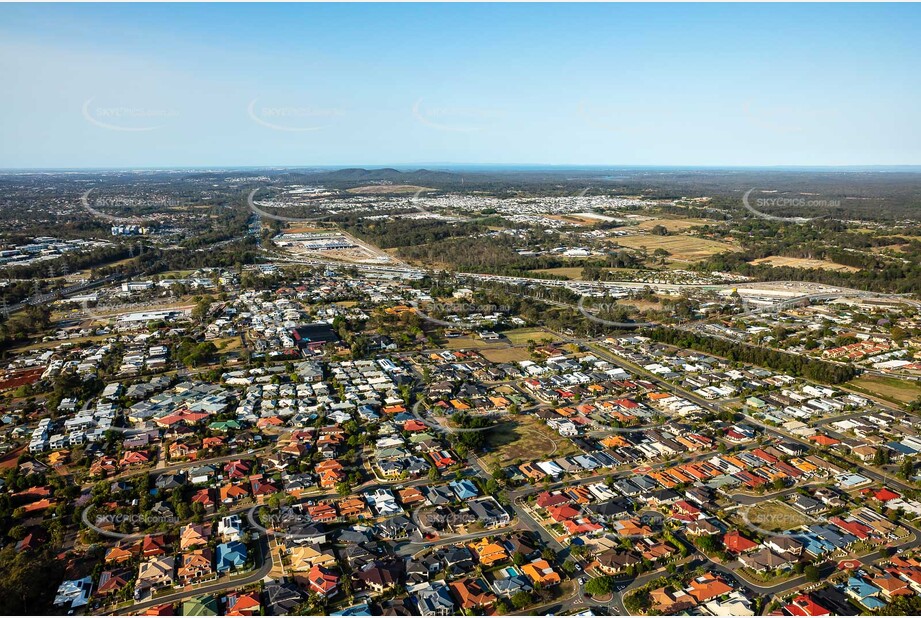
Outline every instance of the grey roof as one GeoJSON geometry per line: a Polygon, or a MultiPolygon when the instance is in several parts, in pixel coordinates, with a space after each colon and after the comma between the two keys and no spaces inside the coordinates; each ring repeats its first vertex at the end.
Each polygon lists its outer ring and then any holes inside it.
{"type": "Polygon", "coordinates": [[[428,587],[422,588],[416,591],[415,596],[416,603],[421,615],[438,615],[445,611],[453,611],[455,605],[447,586],[439,583],[432,583],[428,587]]]}

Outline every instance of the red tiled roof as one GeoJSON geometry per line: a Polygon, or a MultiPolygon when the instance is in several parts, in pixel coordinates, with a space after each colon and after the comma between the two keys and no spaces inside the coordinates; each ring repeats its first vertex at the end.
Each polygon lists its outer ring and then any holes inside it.
{"type": "Polygon", "coordinates": [[[758,546],[756,543],[744,537],[737,531],[732,531],[725,534],[723,538],[723,543],[728,551],[735,553],[743,553],[752,549],[758,546]]]}

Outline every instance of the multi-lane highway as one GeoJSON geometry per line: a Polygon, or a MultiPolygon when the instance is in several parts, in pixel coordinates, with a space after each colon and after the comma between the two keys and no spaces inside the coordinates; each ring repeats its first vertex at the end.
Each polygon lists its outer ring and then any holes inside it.
{"type": "Polygon", "coordinates": [[[11,314],[21,310],[29,306],[35,306],[48,303],[79,294],[87,290],[103,286],[123,279],[126,276],[122,274],[112,274],[103,278],[78,284],[75,284],[48,292],[34,295],[23,301],[7,307],[7,312],[11,314]]]}

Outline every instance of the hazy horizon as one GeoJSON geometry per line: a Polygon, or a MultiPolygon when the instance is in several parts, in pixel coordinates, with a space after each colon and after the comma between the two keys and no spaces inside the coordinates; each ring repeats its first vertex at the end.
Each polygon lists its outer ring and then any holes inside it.
{"type": "Polygon", "coordinates": [[[583,164],[541,164],[439,163],[427,163],[383,164],[350,164],[328,165],[319,164],[289,165],[254,164],[250,165],[209,165],[205,164],[174,166],[164,165],[117,167],[0,167],[0,172],[42,173],[97,172],[236,170],[317,170],[330,171],[354,169],[375,170],[393,169],[400,172],[429,171],[559,171],[575,170],[604,171],[630,170],[639,171],[648,170],[691,171],[695,170],[708,171],[787,171],[820,172],[824,171],[869,172],[921,172],[921,165],[789,165],[679,165],[583,164]]]}
{"type": "Polygon", "coordinates": [[[921,6],[901,4],[682,4],[340,5],[311,4],[156,5],[0,4],[0,78],[7,87],[0,103],[0,169],[118,169],[479,166],[689,168],[888,168],[921,165],[921,120],[918,116],[921,6]]]}

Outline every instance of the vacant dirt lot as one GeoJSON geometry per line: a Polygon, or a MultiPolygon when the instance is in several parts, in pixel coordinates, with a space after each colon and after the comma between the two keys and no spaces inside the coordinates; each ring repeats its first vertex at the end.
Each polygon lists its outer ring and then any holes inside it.
{"type": "Polygon", "coordinates": [[[348,193],[359,194],[399,194],[414,193],[421,190],[430,191],[431,189],[425,187],[410,185],[367,185],[348,189],[348,193]]]}
{"type": "Polygon", "coordinates": [[[777,256],[771,256],[754,260],[751,263],[756,265],[767,264],[771,266],[780,267],[786,266],[790,267],[808,269],[818,269],[835,271],[858,272],[860,269],[835,263],[830,261],[822,260],[789,257],[777,256]]]}
{"type": "Polygon", "coordinates": [[[284,232],[293,234],[298,233],[314,233],[327,231],[326,229],[301,223],[287,223],[284,232]]]}
{"type": "Polygon", "coordinates": [[[643,221],[636,226],[636,229],[647,231],[657,225],[661,225],[666,228],[669,232],[681,232],[693,227],[704,225],[714,222],[703,219],[679,219],[663,218],[661,219],[654,219],[643,221]]]}
{"type": "Polygon", "coordinates": [[[582,266],[574,266],[572,267],[561,267],[545,269],[539,269],[530,271],[536,273],[544,273],[564,277],[571,280],[582,280],[582,266]]]}
{"type": "Polygon", "coordinates": [[[499,342],[493,342],[485,341],[476,336],[462,336],[464,337],[446,338],[442,346],[451,350],[472,349],[477,350],[481,352],[486,349],[501,350],[509,346],[507,343],[499,342]]]}
{"type": "Polygon", "coordinates": [[[528,360],[532,357],[526,346],[510,346],[503,349],[483,349],[479,351],[486,359],[494,363],[502,363],[515,362],[528,360]]]}
{"type": "Polygon", "coordinates": [[[544,339],[556,340],[557,336],[550,332],[542,328],[531,328],[527,327],[507,331],[503,333],[513,345],[526,345],[529,339],[539,344],[544,339]]]}
{"type": "Polygon", "coordinates": [[[862,376],[844,384],[855,390],[872,395],[893,403],[905,404],[921,397],[921,384],[904,379],[875,376],[862,376]]]}
{"type": "Polygon", "coordinates": [[[595,218],[588,217],[575,214],[565,214],[561,215],[547,215],[548,218],[554,219],[575,225],[586,226],[593,226],[601,222],[602,220],[595,218]]]}
{"type": "Polygon", "coordinates": [[[750,507],[746,514],[749,522],[765,530],[774,532],[791,530],[800,526],[814,522],[811,518],[787,505],[778,501],[770,500],[750,507]]]}
{"type": "Polygon", "coordinates": [[[574,455],[580,453],[569,439],[562,437],[550,429],[534,416],[526,415],[505,417],[510,421],[488,432],[486,442],[491,451],[483,458],[490,466],[494,463],[501,465],[510,465],[519,460],[523,462],[538,459],[546,459],[574,455]]]}
{"type": "Polygon", "coordinates": [[[663,236],[638,234],[611,238],[611,242],[623,247],[634,249],[645,247],[650,255],[657,249],[662,248],[670,253],[669,259],[690,262],[702,260],[718,253],[735,250],[737,248],[731,244],[697,237],[681,235],[673,235],[663,236]]]}

